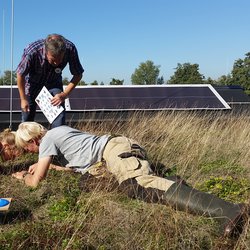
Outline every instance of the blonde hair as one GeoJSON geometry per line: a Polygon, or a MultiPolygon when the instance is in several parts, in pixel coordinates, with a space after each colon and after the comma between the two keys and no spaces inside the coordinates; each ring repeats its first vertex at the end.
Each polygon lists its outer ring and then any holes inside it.
{"type": "Polygon", "coordinates": [[[16,132],[16,137],[15,141],[17,146],[24,148],[28,143],[31,140],[35,139],[39,139],[44,136],[44,135],[47,131],[47,129],[45,127],[38,123],[34,122],[24,122],[20,124],[19,123],[18,129],[16,132]]]}
{"type": "Polygon", "coordinates": [[[15,145],[15,136],[16,132],[12,131],[10,130],[12,129],[6,128],[8,129],[3,129],[5,130],[1,132],[0,135],[0,142],[6,143],[10,145],[15,145]]]}
{"type": "MultiPolygon", "coordinates": [[[[2,160],[3,161],[14,159],[17,156],[21,154],[23,150],[18,148],[15,143],[15,138],[16,132],[12,131],[10,130],[12,129],[6,128],[8,129],[4,129],[0,134],[0,157],[2,160]],[[7,149],[11,150],[11,158],[6,159],[5,152],[4,154],[5,148],[9,148],[7,149]],[[14,152],[16,153],[13,153],[14,152]]],[[[10,156],[8,152],[8,157],[10,156]]]]}

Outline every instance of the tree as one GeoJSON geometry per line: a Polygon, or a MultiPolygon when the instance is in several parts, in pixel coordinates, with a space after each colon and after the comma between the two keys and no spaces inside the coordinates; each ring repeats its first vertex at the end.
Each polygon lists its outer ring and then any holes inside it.
{"type": "Polygon", "coordinates": [[[205,81],[204,79],[204,83],[209,84],[214,84],[217,82],[215,81],[210,77],[208,77],[205,81]]]}
{"type": "Polygon", "coordinates": [[[159,71],[160,66],[155,66],[153,62],[149,60],[144,63],[141,63],[140,65],[131,76],[131,80],[132,84],[137,85],[144,85],[157,84],[157,82],[160,70],[159,71]]]}
{"type": "MultiPolygon", "coordinates": [[[[10,70],[6,70],[5,72],[4,70],[4,74],[3,77],[0,78],[0,85],[11,85],[11,72],[10,70]]],[[[12,75],[12,84],[15,85],[17,84],[17,81],[16,74],[13,70],[12,75]]]]}
{"type": "Polygon", "coordinates": [[[123,85],[124,81],[125,80],[121,80],[113,78],[112,79],[110,83],[110,85],[123,85]]]}
{"type": "Polygon", "coordinates": [[[169,81],[167,82],[170,84],[197,84],[204,83],[204,77],[203,75],[199,73],[199,66],[198,64],[194,64],[186,63],[182,64],[178,63],[177,66],[176,70],[173,76],[171,76],[169,81]]]}
{"type": "Polygon", "coordinates": [[[162,76],[158,78],[157,81],[157,85],[163,85],[164,84],[164,80],[163,76],[162,76]]]}
{"type": "Polygon", "coordinates": [[[94,85],[94,86],[98,85],[98,81],[96,80],[95,80],[91,83],[90,84],[90,85],[94,85]]]}
{"type": "MultiPolygon", "coordinates": [[[[68,85],[69,81],[67,77],[64,77],[62,81],[63,83],[63,85],[68,85]]],[[[77,85],[79,86],[83,86],[88,85],[84,82],[86,81],[81,80],[77,85]]]]}
{"type": "Polygon", "coordinates": [[[236,60],[233,66],[233,68],[231,72],[232,78],[230,84],[236,84],[241,86],[247,90],[250,90],[250,52],[249,52],[245,54],[246,58],[245,56],[244,60],[240,59],[236,60]]]}
{"type": "Polygon", "coordinates": [[[67,77],[65,77],[62,79],[63,85],[68,85],[69,81],[67,77]]]}
{"type": "Polygon", "coordinates": [[[88,84],[84,81],[82,80],[76,85],[81,86],[86,86],[88,84]]]}
{"type": "Polygon", "coordinates": [[[216,84],[219,85],[230,85],[232,81],[232,78],[230,74],[226,75],[223,75],[216,80],[216,84]]]}

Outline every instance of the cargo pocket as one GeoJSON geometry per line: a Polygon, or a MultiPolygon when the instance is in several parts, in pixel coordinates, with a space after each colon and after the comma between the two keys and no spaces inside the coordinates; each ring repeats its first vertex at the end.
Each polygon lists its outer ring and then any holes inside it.
{"type": "MultiPolygon", "coordinates": [[[[117,176],[119,183],[120,183],[125,180],[131,178],[137,177],[142,175],[146,175],[150,173],[150,169],[148,164],[141,164],[141,161],[134,157],[130,157],[128,158],[124,158],[118,161],[115,168],[115,172],[112,172],[117,176]]],[[[144,162],[147,163],[147,161],[144,162]]]]}
{"type": "Polygon", "coordinates": [[[150,171],[150,165],[146,159],[145,152],[138,144],[137,142],[128,138],[124,137],[117,137],[110,140],[106,146],[103,156],[107,163],[107,167],[110,172],[114,174],[119,182],[120,183],[125,180],[129,178],[133,178],[144,174],[148,174],[150,171]]]}

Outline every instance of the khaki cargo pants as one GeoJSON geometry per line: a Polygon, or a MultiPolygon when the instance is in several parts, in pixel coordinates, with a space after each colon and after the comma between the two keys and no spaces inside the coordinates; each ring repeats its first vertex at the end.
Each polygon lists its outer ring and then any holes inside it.
{"type": "Polygon", "coordinates": [[[144,151],[137,142],[131,139],[127,138],[123,136],[119,136],[113,138],[109,140],[105,148],[103,153],[103,157],[106,162],[107,169],[116,177],[119,183],[131,178],[135,178],[138,184],[146,188],[153,188],[164,191],[168,190],[170,186],[175,182],[154,175],[150,167],[150,163],[146,159],[145,157],[138,156],[133,153],[136,147],[136,150],[141,149],[143,155],[144,151]]]}

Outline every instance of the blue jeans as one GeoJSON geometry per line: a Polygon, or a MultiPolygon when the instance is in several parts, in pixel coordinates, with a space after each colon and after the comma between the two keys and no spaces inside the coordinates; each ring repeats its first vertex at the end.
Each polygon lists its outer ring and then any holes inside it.
{"type": "MultiPolygon", "coordinates": [[[[37,105],[35,101],[35,98],[31,98],[30,96],[27,96],[30,111],[28,112],[23,112],[22,110],[22,122],[29,121],[34,121],[35,118],[37,105]]],[[[65,125],[66,122],[65,121],[66,111],[64,110],[63,112],[59,114],[57,118],[55,119],[51,125],[51,128],[54,128],[63,125],[65,125]]],[[[54,89],[49,89],[49,92],[54,96],[57,94],[62,92],[62,90],[58,88],[52,88],[54,89]]],[[[62,105],[64,108],[64,103],[62,105]]]]}

